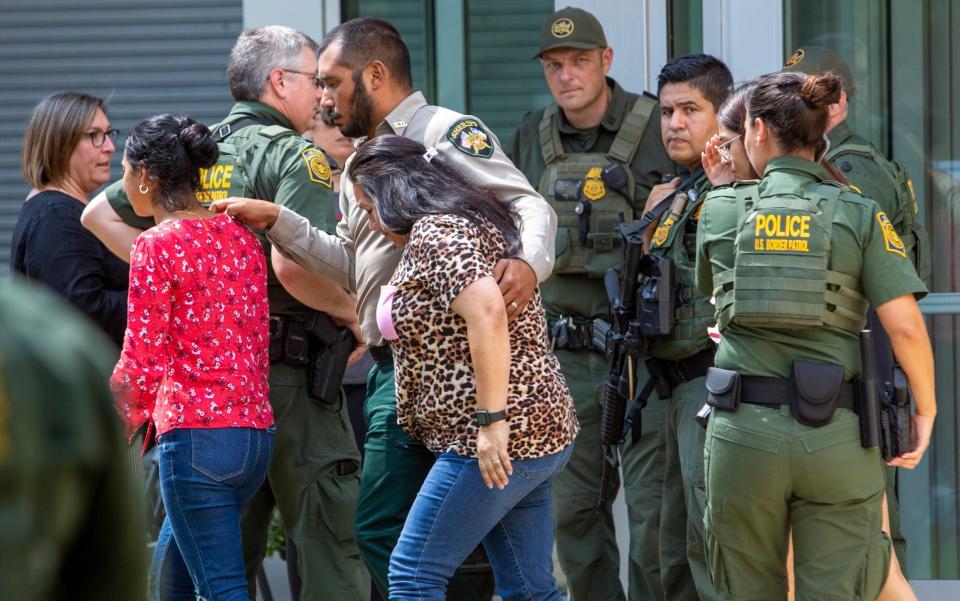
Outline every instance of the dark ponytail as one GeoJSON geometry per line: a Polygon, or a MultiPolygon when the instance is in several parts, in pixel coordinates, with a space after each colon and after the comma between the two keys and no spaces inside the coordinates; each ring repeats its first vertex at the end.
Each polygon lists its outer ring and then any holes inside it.
{"type": "Polygon", "coordinates": [[[192,205],[195,191],[200,188],[200,169],[214,165],[219,157],[218,147],[209,129],[191,117],[165,114],[152,117],[139,123],[132,129],[125,146],[125,155],[131,166],[147,170],[151,177],[158,182],[159,191],[156,200],[168,211],[182,210],[192,205]]]}
{"type": "Polygon", "coordinates": [[[750,119],[760,118],[770,129],[781,152],[789,153],[799,149],[816,149],[826,130],[829,105],[839,102],[842,89],[841,79],[832,72],[808,75],[798,72],[781,72],[761,77],[748,103],[748,115],[750,119]]]}
{"type": "Polygon", "coordinates": [[[349,167],[350,179],[375,205],[382,226],[389,231],[400,234],[408,234],[416,221],[427,215],[457,215],[478,226],[489,221],[501,232],[506,241],[508,258],[520,253],[520,236],[510,207],[489,190],[469,181],[453,168],[440,155],[434,155],[429,161],[424,157],[426,150],[423,145],[411,139],[393,135],[384,135],[368,140],[359,146],[349,167]]]}

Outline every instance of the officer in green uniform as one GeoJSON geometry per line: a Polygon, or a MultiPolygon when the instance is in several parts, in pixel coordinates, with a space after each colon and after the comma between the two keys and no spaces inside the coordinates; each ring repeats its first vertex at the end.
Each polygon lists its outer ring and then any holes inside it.
{"type": "Polygon", "coordinates": [[[914,468],[928,445],[936,411],[932,353],[916,299],[926,293],[889,218],[875,202],[836,182],[813,159],[827,122],[828,105],[838,101],[841,87],[838,76],[779,73],[761,78],[749,103],[744,142],[750,162],[763,179],[713,191],[704,203],[698,235],[697,285],[703,294],[714,294],[722,336],[714,367],[705,378],[712,408],[705,451],[707,489],[706,534],[708,564],[714,585],[724,599],[786,599],[786,540],[792,529],[796,576],[796,599],[875,599],[888,573],[889,541],[881,531],[881,504],[885,481],[878,449],[862,447],[852,381],[860,375],[858,333],[866,322],[867,307],[875,307],[913,388],[917,404],[915,448],[891,463],[914,468]]]}
{"type": "MultiPolygon", "coordinates": [[[[621,215],[628,221],[637,216],[651,188],[675,168],[665,152],[658,132],[656,100],[652,96],[628,93],[607,76],[614,54],[607,45],[602,26],[591,13],[570,7],[552,14],[541,27],[539,57],[556,104],[526,114],[517,130],[507,155],[552,206],[558,217],[555,264],[552,277],[541,285],[555,350],[574,398],[582,430],[569,463],[554,483],[557,552],[574,600],[624,600],[611,505],[620,481],[615,477],[602,512],[597,512],[603,462],[600,435],[601,407],[609,366],[603,354],[592,347],[589,326],[594,318],[608,316],[608,301],[602,278],[606,270],[622,262],[620,236],[616,229],[621,215]]],[[[631,532],[629,598],[661,598],[659,579],[657,540],[660,474],[641,469],[659,470],[659,463],[645,458],[661,451],[662,406],[656,405],[644,413],[643,428],[647,435],[624,448],[624,477],[631,532]]]]}
{"type": "MultiPolygon", "coordinates": [[[[865,139],[852,131],[847,122],[848,104],[854,93],[854,80],[848,65],[833,50],[817,47],[806,47],[795,50],[782,70],[816,73],[831,71],[841,78],[843,89],[839,102],[831,107],[826,133],[831,145],[825,157],[844,175],[850,185],[867,197],[873,199],[888,216],[906,246],[908,255],[922,280],[929,281],[930,271],[929,243],[924,227],[919,221],[919,207],[908,172],[899,161],[889,160],[865,139]]],[[[887,496],[891,535],[901,570],[907,575],[906,541],[900,528],[900,516],[897,489],[897,473],[895,468],[887,467],[887,496]]]]}
{"type": "Polygon", "coordinates": [[[16,279],[0,284],[0,532],[0,596],[9,601],[122,601],[145,598],[146,554],[142,496],[134,480],[107,382],[117,351],[87,320],[42,288],[16,279]]]}
{"type": "MultiPolygon", "coordinates": [[[[304,323],[313,315],[312,309],[294,298],[285,286],[302,299],[348,321],[356,322],[354,304],[344,291],[273,253],[263,239],[271,268],[267,286],[271,312],[271,348],[270,393],[277,429],[275,453],[266,485],[247,507],[242,523],[251,599],[254,595],[255,575],[265,553],[267,529],[275,502],[279,508],[287,532],[298,548],[299,572],[303,582],[301,601],[335,599],[366,599],[370,590],[369,578],[359,554],[352,527],[359,489],[360,459],[344,403],[334,406],[314,399],[308,394],[304,323]]],[[[211,128],[220,141],[221,160],[201,175],[204,203],[233,196],[250,196],[270,200],[306,216],[313,225],[333,233],[335,226],[330,169],[322,152],[299,135],[311,127],[319,98],[316,78],[318,45],[304,34],[285,27],[273,26],[244,31],[232,52],[227,74],[236,103],[224,120],[211,128]],[[299,50],[275,64],[277,52],[290,54],[285,41],[291,37],[300,40],[299,50]]],[[[104,240],[115,239],[110,228],[145,229],[153,224],[136,217],[119,181],[114,183],[88,209],[83,222],[104,240]]]]}
{"type": "MultiPolygon", "coordinates": [[[[658,92],[661,108],[661,133],[669,156],[682,167],[679,178],[655,188],[647,202],[646,210],[665,210],[660,218],[648,228],[649,253],[660,260],[661,278],[672,269],[674,273],[673,318],[669,333],[652,338],[647,363],[657,399],[653,404],[665,404],[663,492],[659,534],[661,578],[665,600],[712,600],[721,598],[712,587],[707,573],[703,539],[703,515],[705,504],[703,461],[704,432],[694,419],[705,400],[703,377],[713,362],[714,344],[708,336],[707,327],[713,325],[714,319],[710,296],[698,292],[693,285],[699,215],[710,184],[700,164],[701,153],[708,140],[719,132],[715,114],[730,92],[733,82],[729,69],[713,56],[696,54],[678,58],[666,64],[658,75],[658,92]],[[664,200],[664,193],[677,192],[664,200]]],[[[653,290],[661,285],[654,274],[644,283],[645,289],[653,290]]]]}

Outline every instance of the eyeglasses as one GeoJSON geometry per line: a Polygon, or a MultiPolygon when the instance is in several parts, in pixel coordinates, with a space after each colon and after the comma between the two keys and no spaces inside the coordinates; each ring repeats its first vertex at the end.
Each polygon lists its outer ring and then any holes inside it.
{"type": "Polygon", "coordinates": [[[112,128],[106,131],[100,130],[94,130],[89,132],[85,132],[86,135],[90,137],[91,142],[94,147],[102,147],[108,137],[115,142],[119,134],[119,130],[112,128]]]}
{"type": "Polygon", "coordinates": [[[733,142],[741,138],[742,134],[730,139],[721,145],[714,147],[720,155],[723,161],[728,162],[732,162],[729,145],[733,142]]]}
{"type": "Polygon", "coordinates": [[[282,68],[283,71],[293,73],[304,75],[311,78],[313,83],[314,87],[319,89],[321,85],[321,81],[319,76],[315,73],[306,72],[292,69],[282,68]]]}

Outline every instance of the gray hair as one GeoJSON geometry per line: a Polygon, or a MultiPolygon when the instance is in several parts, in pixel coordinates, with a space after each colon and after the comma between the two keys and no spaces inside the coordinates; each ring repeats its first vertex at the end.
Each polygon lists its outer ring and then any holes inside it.
{"type": "Polygon", "coordinates": [[[301,66],[296,62],[304,47],[319,55],[319,45],[304,33],[289,27],[277,25],[256,28],[248,29],[242,32],[231,52],[227,69],[227,77],[231,93],[235,100],[258,100],[262,94],[271,70],[278,67],[297,69],[301,66]]]}

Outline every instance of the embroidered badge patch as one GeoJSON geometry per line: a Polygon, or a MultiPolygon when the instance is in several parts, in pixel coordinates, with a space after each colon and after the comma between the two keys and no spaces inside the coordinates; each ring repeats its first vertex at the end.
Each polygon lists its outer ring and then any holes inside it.
{"type": "Polygon", "coordinates": [[[803,49],[798,49],[786,60],[785,66],[789,67],[801,62],[805,58],[805,53],[803,49]]]}
{"type": "Polygon", "coordinates": [[[575,26],[572,20],[568,18],[560,18],[553,23],[551,27],[551,32],[554,37],[558,39],[562,39],[567,37],[573,33],[575,26]]]}
{"type": "Polygon", "coordinates": [[[589,171],[585,179],[583,190],[584,196],[588,199],[595,202],[603,198],[606,193],[604,183],[601,176],[602,171],[601,167],[592,167],[589,171]]]}
{"type": "Polygon", "coordinates": [[[307,165],[309,177],[311,181],[324,185],[328,188],[332,186],[331,179],[331,170],[323,152],[316,148],[309,148],[302,151],[301,155],[307,165]]]}
{"type": "Polygon", "coordinates": [[[490,158],[493,154],[494,150],[492,137],[477,120],[468,118],[459,120],[452,125],[447,133],[448,140],[460,151],[471,156],[490,158]]]}
{"type": "Polygon", "coordinates": [[[668,216],[657,228],[652,238],[651,243],[654,246],[661,246],[666,242],[671,229],[675,222],[673,218],[668,216]]]}
{"type": "Polygon", "coordinates": [[[891,223],[885,212],[881,211],[876,214],[876,218],[882,229],[886,251],[898,254],[906,259],[906,250],[904,244],[891,223]]]}

